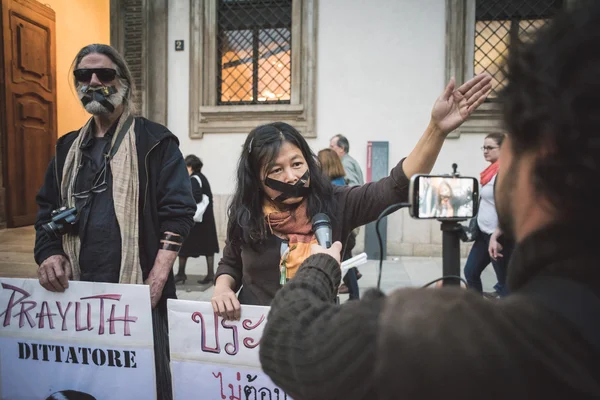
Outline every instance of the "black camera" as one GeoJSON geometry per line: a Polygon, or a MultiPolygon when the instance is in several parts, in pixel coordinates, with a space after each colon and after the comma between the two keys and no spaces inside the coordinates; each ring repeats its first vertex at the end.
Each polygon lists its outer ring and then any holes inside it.
{"type": "Polygon", "coordinates": [[[69,208],[65,207],[62,207],[51,212],[51,221],[42,225],[42,227],[47,235],[53,240],[57,239],[62,235],[75,232],[78,219],[78,210],[74,207],[69,208]]]}

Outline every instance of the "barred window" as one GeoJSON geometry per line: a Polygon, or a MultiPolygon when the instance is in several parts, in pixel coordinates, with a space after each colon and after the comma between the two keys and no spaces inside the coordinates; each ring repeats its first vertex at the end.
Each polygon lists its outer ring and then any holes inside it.
{"type": "Polygon", "coordinates": [[[493,77],[493,90],[489,97],[493,100],[497,93],[505,84],[502,69],[509,45],[530,40],[534,33],[548,21],[563,5],[563,0],[477,0],[475,10],[476,23],[475,27],[474,54],[474,70],[476,74],[487,72],[493,77]]]}
{"type": "Polygon", "coordinates": [[[218,54],[217,79],[217,105],[269,104],[290,104],[291,96],[291,88],[292,0],[219,0],[217,12],[217,50],[218,54]]]}

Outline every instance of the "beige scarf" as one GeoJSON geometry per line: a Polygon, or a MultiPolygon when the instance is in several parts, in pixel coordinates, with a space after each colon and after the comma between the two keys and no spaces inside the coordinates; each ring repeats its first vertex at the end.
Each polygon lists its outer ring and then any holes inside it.
{"type": "Polygon", "coordinates": [[[311,244],[318,244],[312,229],[312,222],[307,216],[307,201],[305,198],[300,205],[290,211],[280,211],[276,208],[270,202],[266,202],[263,206],[263,212],[271,232],[281,238],[285,238],[289,243],[289,249],[287,253],[283,255],[280,264],[280,283],[283,284],[288,280],[294,277],[298,269],[305,259],[309,257],[311,253],[311,244]]]}
{"type": "MultiPolygon", "coordinates": [[[[122,240],[121,247],[121,259],[119,283],[132,284],[143,284],[143,279],[139,256],[139,179],[134,120],[126,134],[117,152],[111,160],[110,165],[112,176],[112,193],[116,216],[119,226],[122,240]]],[[[92,117],[80,131],[78,136],[70,148],[65,161],[60,191],[64,205],[74,207],[74,187],[72,183],[76,176],[77,170],[81,162],[82,154],[79,149],[85,137],[92,134],[93,119],[92,117]]],[[[81,270],[79,263],[79,258],[81,243],[78,234],[66,234],[63,238],[63,248],[71,263],[73,275],[73,280],[80,280],[81,270]]],[[[124,112],[120,118],[114,136],[118,134],[129,113],[124,112]]]]}

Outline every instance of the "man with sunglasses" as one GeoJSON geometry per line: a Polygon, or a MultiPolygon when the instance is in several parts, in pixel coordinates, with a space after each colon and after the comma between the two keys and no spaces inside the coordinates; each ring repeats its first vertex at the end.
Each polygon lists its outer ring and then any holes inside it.
{"type": "Polygon", "coordinates": [[[58,140],[55,155],[48,168],[44,183],[36,198],[39,208],[36,229],[35,260],[39,264],[38,275],[40,283],[47,290],[61,292],[69,287],[68,280],[150,285],[156,360],[157,398],[171,399],[166,300],[176,295],[172,266],[180,248],[192,225],[196,205],[192,196],[189,176],[176,138],[166,127],[135,116],[134,87],[130,71],[122,56],[108,45],[91,44],[81,49],[73,63],[74,85],[83,106],[92,117],[80,130],[69,133],[58,140]]]}

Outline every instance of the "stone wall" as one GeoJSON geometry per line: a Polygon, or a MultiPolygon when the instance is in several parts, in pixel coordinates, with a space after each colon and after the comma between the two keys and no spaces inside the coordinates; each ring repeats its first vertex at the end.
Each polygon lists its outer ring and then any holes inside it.
{"type": "MultiPolygon", "coordinates": [[[[130,66],[139,94],[136,104],[141,114],[156,122],[167,124],[167,76],[169,71],[166,64],[168,49],[174,45],[173,40],[167,43],[168,13],[173,11],[168,5],[167,0],[111,0],[111,44],[122,52],[130,66]]],[[[407,212],[401,211],[389,217],[387,251],[389,256],[441,256],[442,248],[440,227],[438,221],[416,221],[409,217],[407,212]]],[[[216,142],[216,135],[209,135],[200,141],[189,142],[188,133],[188,125],[168,125],[179,137],[183,154],[197,153],[206,155],[216,142]]],[[[222,250],[225,241],[227,222],[227,205],[232,195],[214,195],[214,208],[218,235],[222,250]]],[[[189,50],[189,15],[185,13],[181,15],[185,21],[177,21],[188,27],[187,33],[180,32],[170,39],[188,39],[185,52],[177,53],[178,58],[174,57],[169,61],[169,67],[179,71],[177,61],[189,50]]],[[[182,101],[178,108],[188,109],[187,96],[172,97],[168,100],[175,103],[182,101]]],[[[358,238],[355,253],[364,250],[364,228],[358,238]]],[[[204,159],[208,169],[212,165],[220,165],[226,161],[220,159],[213,163],[204,159]]],[[[469,246],[461,244],[462,256],[466,256],[469,246]]],[[[218,141],[219,150],[231,140],[228,142],[218,141]]],[[[221,193],[231,192],[231,188],[216,190],[221,193]]],[[[332,131],[324,124],[322,131],[332,131]]],[[[219,139],[227,138],[226,134],[219,134],[219,139]]],[[[411,125],[406,125],[405,130],[412,131],[411,125]]],[[[208,173],[215,179],[221,175],[208,173]]],[[[170,0],[174,2],[184,2],[187,0],[170,0]]],[[[186,85],[178,90],[188,90],[186,85]]],[[[310,145],[321,147],[317,142],[310,145]]],[[[387,0],[391,5],[394,0],[387,0]]],[[[329,2],[321,2],[323,6],[329,2]]],[[[401,144],[394,148],[402,148],[401,144]]],[[[430,75],[435,76],[434,70],[430,75]]]]}

